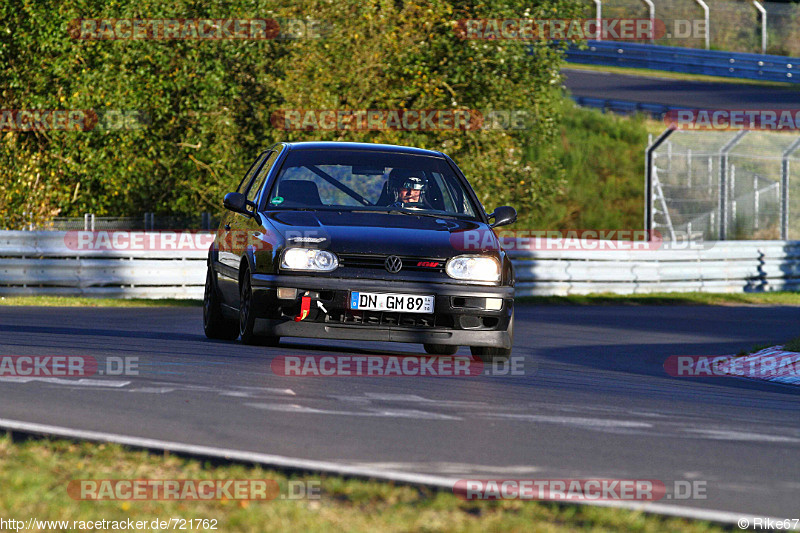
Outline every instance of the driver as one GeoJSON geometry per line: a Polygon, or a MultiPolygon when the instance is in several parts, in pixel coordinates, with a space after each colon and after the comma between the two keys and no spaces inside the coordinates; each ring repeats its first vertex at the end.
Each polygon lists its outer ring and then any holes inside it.
{"type": "Polygon", "coordinates": [[[396,168],[391,171],[388,180],[388,189],[390,196],[395,202],[390,207],[399,207],[426,208],[427,204],[425,197],[426,189],[426,185],[423,172],[413,170],[396,168]]]}

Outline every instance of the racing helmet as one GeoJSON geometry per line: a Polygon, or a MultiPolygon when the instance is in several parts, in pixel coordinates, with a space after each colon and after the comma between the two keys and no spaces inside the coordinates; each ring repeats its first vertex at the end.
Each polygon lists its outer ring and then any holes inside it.
{"type": "Polygon", "coordinates": [[[390,172],[388,183],[388,189],[392,199],[397,203],[399,200],[399,189],[420,190],[419,203],[425,203],[425,195],[427,187],[423,172],[415,170],[396,168],[390,172]]]}

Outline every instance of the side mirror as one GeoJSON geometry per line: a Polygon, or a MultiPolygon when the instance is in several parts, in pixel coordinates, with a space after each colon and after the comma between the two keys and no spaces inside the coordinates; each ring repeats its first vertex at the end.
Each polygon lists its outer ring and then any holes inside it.
{"type": "Polygon", "coordinates": [[[489,226],[493,228],[514,223],[517,218],[517,212],[513,207],[507,206],[497,207],[489,216],[489,218],[494,218],[495,221],[489,226]]]}
{"type": "Polygon", "coordinates": [[[237,192],[230,192],[225,195],[223,202],[225,208],[232,211],[250,216],[254,213],[247,208],[251,206],[255,207],[253,203],[248,201],[245,195],[237,192]]]}

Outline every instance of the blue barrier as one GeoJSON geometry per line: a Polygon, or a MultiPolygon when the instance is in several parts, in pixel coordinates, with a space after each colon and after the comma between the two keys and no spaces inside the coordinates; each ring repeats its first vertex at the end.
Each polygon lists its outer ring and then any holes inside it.
{"type": "Polygon", "coordinates": [[[781,56],[701,50],[697,49],[611,41],[588,41],[588,47],[583,50],[571,45],[566,55],[567,61],[576,63],[660,70],[676,72],[769,81],[800,83],[800,58],[794,58],[781,56]]]}
{"type": "Polygon", "coordinates": [[[672,106],[657,104],[649,104],[618,100],[575,96],[573,94],[572,98],[579,106],[598,108],[604,111],[611,111],[620,114],[632,114],[638,112],[648,114],[657,119],[663,119],[667,112],[671,110],[686,109],[686,107],[672,106]]]}

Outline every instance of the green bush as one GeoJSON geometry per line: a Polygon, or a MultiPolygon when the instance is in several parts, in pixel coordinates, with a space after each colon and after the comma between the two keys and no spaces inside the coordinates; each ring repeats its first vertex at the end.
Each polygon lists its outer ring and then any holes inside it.
{"type": "Polygon", "coordinates": [[[221,196],[239,179],[257,151],[279,140],[343,140],[396,143],[444,150],[460,164],[488,209],[505,203],[516,205],[526,218],[550,211],[563,178],[554,155],[563,108],[559,85],[561,50],[546,42],[533,43],[531,55],[523,42],[461,40],[453,29],[457,20],[468,18],[566,18],[579,13],[577,0],[507,0],[488,4],[455,0],[410,1],[304,0],[287,5],[257,1],[220,1],[209,7],[190,0],[117,1],[93,0],[25,0],[0,4],[0,62],[5,66],[0,89],[4,109],[63,109],[134,110],[148,116],[147,128],[132,130],[0,132],[0,227],[17,228],[55,216],[78,216],[85,212],[121,216],[151,212],[180,215],[220,210],[221,196]],[[270,116],[280,109],[525,109],[537,120],[525,131],[410,132],[388,131],[285,131],[271,127],[270,116]],[[330,30],[322,39],[218,41],[162,40],[89,41],[70,38],[70,21],[80,18],[282,18],[322,20],[330,30]],[[525,146],[537,151],[537,159],[526,163],[525,146]]]}
{"type": "Polygon", "coordinates": [[[647,145],[647,130],[644,118],[640,116],[627,117],[576,106],[570,102],[565,102],[560,113],[564,116],[558,141],[553,147],[531,146],[526,151],[526,158],[531,162],[541,161],[546,150],[553,150],[554,166],[541,169],[546,181],[554,181],[566,173],[556,197],[547,210],[530,217],[531,229],[643,229],[644,195],[644,151],[647,145]]]}

